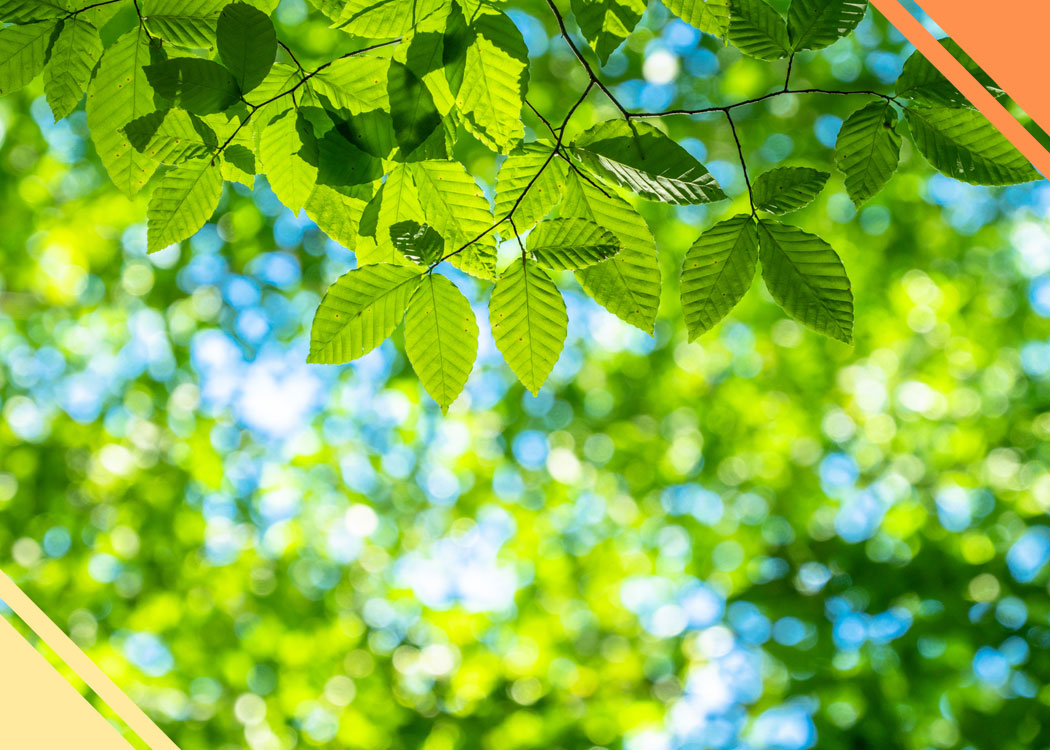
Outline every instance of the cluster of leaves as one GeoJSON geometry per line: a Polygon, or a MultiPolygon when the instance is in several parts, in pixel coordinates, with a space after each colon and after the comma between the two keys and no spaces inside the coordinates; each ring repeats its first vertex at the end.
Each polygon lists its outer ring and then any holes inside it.
{"type": "MultiPolygon", "coordinates": [[[[630,112],[617,101],[575,42],[554,2],[547,4],[590,81],[557,127],[536,112],[550,136],[527,141],[522,116],[529,74],[526,44],[511,18],[489,0],[315,0],[334,28],[368,44],[309,71],[278,38],[268,14],[276,2],[212,0],[4,0],[0,10],[0,92],[18,90],[43,71],[47,98],[57,119],[72,113],[86,91],[87,121],[101,161],[116,185],[129,196],[153,184],[148,213],[148,245],[154,251],[193,236],[219,204],[225,180],[252,186],[256,174],[265,174],[274,193],[292,212],[303,210],[326,234],[355,252],[359,265],[332,284],[314,317],[309,362],[346,363],[376,348],[404,321],[405,349],[425,388],[445,410],[461,392],[476,358],[478,327],[467,299],[447,277],[432,272],[444,261],[477,278],[494,281],[489,311],[495,342],[522,383],[535,394],[554,367],[566,338],[567,312],[555,279],[571,270],[585,293],[620,318],[651,333],[660,300],[661,277],[653,235],[627,196],[682,205],[717,202],[728,198],[706,167],[646,119],[722,112],[733,129],[751,209],[705,230],[685,257],[681,279],[682,305],[691,339],[723,319],[750,287],[759,263],[769,292],[791,317],[833,338],[851,343],[854,311],[849,279],[837,253],[821,238],[774,218],[805,206],[819,194],[830,174],[807,167],[778,167],[750,181],[732,113],[737,108],[785,94],[858,95],[875,99],[844,121],[835,156],[851,199],[859,205],[878,192],[898,167],[903,119],[918,150],[942,173],[973,184],[1000,185],[1039,179],[1033,168],[925,59],[915,54],[904,67],[894,93],[789,88],[795,54],[826,47],[854,29],[867,11],[867,0],[792,0],[786,19],[762,0],[668,0],[667,7],[685,21],[761,60],[789,59],[784,87],[756,99],[697,110],[630,112]],[[493,205],[453,152],[465,134],[502,156],[493,205]],[[597,89],[611,99],[623,118],[596,124],[565,143],[566,127],[584,99],[597,89]],[[515,242],[521,256],[504,269],[497,268],[499,242],[515,242]],[[119,27],[107,47],[98,30],[119,27]]],[[[642,0],[572,0],[572,10],[582,32],[602,62],[631,34],[646,7],[642,0]]],[[[976,74],[976,67],[954,46],[952,50],[976,74]]]]}

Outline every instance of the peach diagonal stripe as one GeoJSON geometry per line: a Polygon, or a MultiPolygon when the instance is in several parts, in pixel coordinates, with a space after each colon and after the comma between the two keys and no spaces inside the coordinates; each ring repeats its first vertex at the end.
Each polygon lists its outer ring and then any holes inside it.
{"type": "Polygon", "coordinates": [[[962,65],[896,0],[871,0],[871,2],[890,22],[898,30],[1027,158],[1044,177],[1050,174],[1050,155],[1039,143],[962,65]]]}
{"type": "Polygon", "coordinates": [[[164,733],[59,627],[4,573],[0,570],[0,597],[21,620],[69,666],[77,676],[81,679],[153,750],[179,750],[176,746],[164,733]]]}

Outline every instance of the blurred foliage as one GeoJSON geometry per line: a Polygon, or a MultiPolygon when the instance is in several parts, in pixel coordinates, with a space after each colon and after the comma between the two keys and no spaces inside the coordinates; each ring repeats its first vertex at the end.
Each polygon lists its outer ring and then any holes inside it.
{"type": "MultiPolygon", "coordinates": [[[[805,214],[806,225],[839,248],[862,310],[851,348],[787,321],[757,286],[716,333],[689,345],[674,288],[666,289],[655,338],[628,327],[564,283],[572,321],[561,361],[537,398],[512,381],[483,322],[478,368],[446,419],[426,397],[395,342],[342,369],[304,364],[309,321],[323,288],[353,263],[352,255],[279,206],[262,181],[253,193],[228,186],[214,221],[183,246],[146,256],[142,203],[119,197],[96,167],[81,112],[55,126],[38,84],[0,103],[4,290],[0,325],[0,564],[181,747],[512,748],[1029,748],[1049,745],[1050,607],[1047,598],[1050,490],[1050,241],[1045,224],[1050,195],[1043,183],[999,190],[964,186],[935,175],[905,144],[901,175],[856,216],[838,175],[805,214]]],[[[654,3],[640,30],[604,67],[619,97],[648,107],[696,105],[756,95],[783,80],[782,65],[752,61],[672,20],[654,3]]],[[[780,97],[737,118],[750,165],[825,163],[849,102],[780,97]]],[[[910,49],[871,13],[852,38],[796,60],[795,84],[877,86],[894,79],[910,49]]],[[[538,3],[511,9],[534,56],[530,96],[542,111],[555,111],[587,83],[538,3]]],[[[741,206],[747,201],[731,135],[715,120],[671,123],[741,206]]],[[[670,278],[711,209],[643,205],[670,278]]],[[[299,1],[281,2],[279,32],[313,61],[331,57],[334,34],[299,1]]],[[[493,155],[476,144],[463,149],[475,175],[492,181],[493,155]]],[[[457,275],[481,322],[488,317],[473,281],[457,275]]],[[[598,100],[588,118],[615,116],[598,100]]]]}

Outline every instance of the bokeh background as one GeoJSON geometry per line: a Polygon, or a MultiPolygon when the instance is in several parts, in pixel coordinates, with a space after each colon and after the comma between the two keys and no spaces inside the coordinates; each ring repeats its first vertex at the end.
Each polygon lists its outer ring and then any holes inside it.
{"type": "MultiPolygon", "coordinates": [[[[355,256],[279,205],[262,179],[253,192],[229,185],[214,220],[189,242],[146,256],[143,200],[128,202],[108,184],[94,156],[82,113],[54,125],[38,83],[0,102],[0,565],[182,748],[549,749],[1033,748],[1050,746],[1050,602],[1047,598],[1050,490],[1050,193],[1045,182],[1006,189],[974,188],[937,176],[905,142],[900,175],[858,213],[835,175],[821,200],[790,219],[835,245],[853,281],[858,314],[855,347],[834,343],[787,320],[758,283],[728,321],[696,343],[687,344],[675,279],[685,250],[703,228],[747,203],[743,180],[724,118],[679,118],[666,124],[735,197],[733,207],[641,206],[658,238],[667,283],[655,338],[630,328],[585,298],[568,274],[562,280],[570,311],[569,341],[550,383],[534,398],[515,383],[486,330],[488,287],[447,270],[473,301],[483,331],[478,363],[464,394],[444,419],[422,390],[395,339],[350,367],[305,365],[310,318],[327,284],[353,266],[355,256]]],[[[678,21],[654,1],[637,32],[603,70],[626,105],[649,108],[727,103],[763,93],[783,80],[783,66],[747,59],[678,21]]],[[[838,126],[864,97],[778,97],[736,115],[752,172],[777,164],[830,167],[838,126]]],[[[796,61],[792,85],[888,90],[911,48],[871,10],[853,37],[796,61]]],[[[533,58],[529,100],[553,120],[587,83],[541,3],[511,5],[533,58]]],[[[281,0],[279,34],[308,66],[345,52],[345,41],[301,0],[281,0]]],[[[489,191],[498,166],[492,154],[465,138],[460,155],[489,191]]],[[[574,121],[585,125],[616,113],[595,94],[574,121]]]]}

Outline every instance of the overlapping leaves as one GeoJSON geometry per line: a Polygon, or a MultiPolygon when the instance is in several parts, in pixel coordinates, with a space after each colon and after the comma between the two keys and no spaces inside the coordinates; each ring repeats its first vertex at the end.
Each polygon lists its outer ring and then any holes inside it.
{"type": "MultiPolygon", "coordinates": [[[[280,42],[270,17],[277,0],[160,0],[42,3],[0,2],[0,92],[17,91],[43,72],[45,93],[56,119],[71,114],[85,94],[88,126],[102,165],[115,184],[130,197],[148,189],[147,238],[151,252],[194,236],[222,204],[225,181],[251,186],[259,174],[289,211],[303,212],[334,240],[354,251],[357,266],[333,281],[314,316],[308,361],[338,365],[368,354],[404,323],[405,350],[424,387],[445,411],[464,389],[477,353],[478,327],[469,299],[437,267],[446,262],[477,279],[493,282],[488,315],[497,347],[524,386],[535,394],[554,370],[567,335],[567,311],[559,286],[574,283],[609,312],[647,332],[654,332],[662,289],[661,266],[653,233],[634,205],[635,197],[677,205],[716,203],[728,197],[706,166],[651,122],[661,113],[607,119],[586,129],[568,123],[589,93],[605,90],[586,50],[577,52],[591,82],[561,124],[524,122],[530,56],[516,17],[488,0],[315,0],[335,30],[369,42],[309,70],[280,42]],[[495,153],[495,184],[483,184],[458,156],[463,137],[495,153]],[[496,259],[516,256],[499,271],[496,259]]],[[[759,268],[769,292],[788,314],[819,332],[848,343],[852,340],[853,297],[840,254],[817,236],[771,218],[810,206],[828,182],[829,173],[809,166],[775,166],[747,185],[750,211],[715,223],[688,249],[681,268],[681,301],[690,340],[714,328],[746,294],[759,268]]],[[[834,158],[855,205],[872,199],[897,169],[905,131],[934,169],[973,184],[1003,185],[1038,178],[1030,164],[917,52],[907,62],[892,94],[879,94],[844,120],[834,158]]],[[[765,0],[664,0],[672,14],[758,59],[772,61],[827,47],[855,29],[867,10],[867,0],[792,0],[775,8],[765,0]]],[[[641,0],[567,0],[576,24],[602,65],[634,31],[647,7],[641,0]]],[[[996,97],[1003,93],[948,39],[943,43],[996,97]]],[[[746,174],[745,147],[734,128],[732,134],[746,174]]],[[[554,6],[559,28],[567,22],[554,6]]]]}

